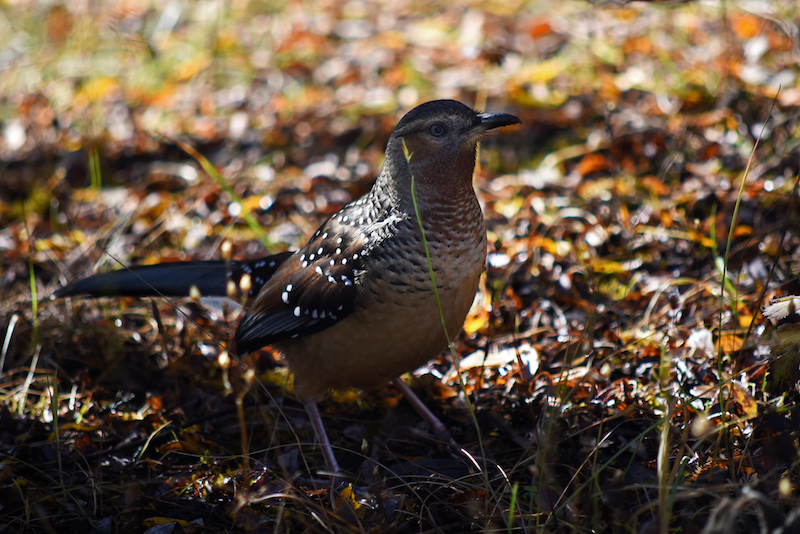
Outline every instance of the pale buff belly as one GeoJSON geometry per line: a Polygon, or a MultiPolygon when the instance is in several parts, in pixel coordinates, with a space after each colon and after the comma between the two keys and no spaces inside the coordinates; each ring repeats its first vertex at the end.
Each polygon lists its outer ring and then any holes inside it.
{"type": "MultiPolygon", "coordinates": [[[[412,284],[393,287],[390,280],[383,279],[390,286],[377,292],[380,302],[371,299],[352,314],[337,324],[312,336],[277,343],[275,347],[283,353],[295,375],[295,394],[302,400],[318,400],[330,389],[354,387],[364,389],[380,386],[395,377],[419,367],[446,348],[447,339],[429,277],[418,273],[412,284]]],[[[447,272],[437,284],[442,288],[439,295],[448,335],[451,339],[458,334],[474,298],[483,264],[484,253],[478,248],[473,248],[471,253],[477,256],[470,261],[459,263],[470,267],[460,272],[447,272]]]]}

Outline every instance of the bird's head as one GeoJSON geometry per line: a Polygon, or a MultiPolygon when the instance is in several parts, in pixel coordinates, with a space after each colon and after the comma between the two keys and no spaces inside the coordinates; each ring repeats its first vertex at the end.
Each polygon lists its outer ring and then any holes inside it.
{"type": "Polygon", "coordinates": [[[517,117],[503,113],[480,113],[454,100],[437,100],[422,104],[408,112],[395,127],[387,146],[385,167],[394,182],[394,186],[404,198],[410,191],[410,184],[412,175],[418,195],[422,197],[444,197],[462,192],[466,186],[471,191],[477,144],[482,134],[494,128],[521,123],[517,117]]]}

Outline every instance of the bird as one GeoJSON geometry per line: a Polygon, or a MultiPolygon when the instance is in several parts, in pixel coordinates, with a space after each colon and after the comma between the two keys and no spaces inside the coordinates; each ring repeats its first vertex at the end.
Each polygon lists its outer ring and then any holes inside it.
{"type": "Polygon", "coordinates": [[[508,113],[481,113],[455,100],[434,100],[419,105],[405,114],[390,134],[383,164],[370,191],[326,219],[301,249],[250,260],[227,262],[223,260],[178,262],[135,267],[98,274],[71,283],[54,292],[54,297],[81,296],[184,296],[195,290],[205,296],[223,296],[229,293],[230,281],[246,290],[252,300],[233,335],[232,352],[241,356],[269,345],[282,354],[294,376],[294,393],[305,405],[328,469],[335,474],[340,471],[316,404],[331,390],[347,388],[372,389],[392,380],[425,418],[434,417],[434,432],[448,432],[399,377],[439,355],[459,332],[474,299],[487,255],[486,223],[472,184],[479,140],[489,130],[521,123],[520,119],[508,113]]]}

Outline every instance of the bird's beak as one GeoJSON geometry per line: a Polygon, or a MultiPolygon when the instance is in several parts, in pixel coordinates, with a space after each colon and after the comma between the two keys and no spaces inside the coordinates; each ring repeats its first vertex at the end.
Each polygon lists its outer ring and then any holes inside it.
{"type": "Polygon", "coordinates": [[[515,124],[521,124],[521,120],[517,117],[509,114],[501,113],[479,113],[471,129],[476,133],[481,133],[492,129],[515,124]]]}

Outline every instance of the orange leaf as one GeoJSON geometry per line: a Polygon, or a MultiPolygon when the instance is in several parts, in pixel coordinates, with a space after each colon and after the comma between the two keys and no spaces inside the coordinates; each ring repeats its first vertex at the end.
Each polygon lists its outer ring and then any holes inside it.
{"type": "Polygon", "coordinates": [[[609,169],[608,161],[603,155],[596,153],[590,153],[585,156],[576,167],[575,171],[581,176],[585,176],[590,173],[600,171],[605,171],[609,169]]]}
{"type": "Polygon", "coordinates": [[[728,354],[740,350],[744,342],[744,339],[740,337],[735,335],[726,334],[719,337],[719,342],[721,347],[724,352],[728,354]]]}
{"type": "Polygon", "coordinates": [[[754,16],[739,13],[731,18],[731,22],[732,28],[739,39],[751,39],[761,32],[762,28],[762,21],[758,18],[754,16]]]}
{"type": "Polygon", "coordinates": [[[745,389],[735,384],[731,384],[731,394],[734,401],[739,404],[746,415],[752,417],[757,415],[758,411],[758,407],[756,402],[745,389]]]}

